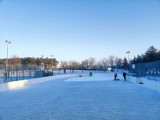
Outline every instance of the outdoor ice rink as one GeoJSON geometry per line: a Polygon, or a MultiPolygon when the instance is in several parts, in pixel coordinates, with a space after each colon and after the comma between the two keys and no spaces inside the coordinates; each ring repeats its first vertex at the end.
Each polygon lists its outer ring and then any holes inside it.
{"type": "MultiPolygon", "coordinates": [[[[40,82],[34,82],[30,80],[29,84],[23,88],[14,90],[8,90],[0,91],[0,120],[160,120],[160,92],[145,86],[145,82],[141,85],[136,83],[131,76],[127,81],[123,81],[123,77],[119,77],[121,81],[113,81],[113,73],[105,73],[103,74],[95,74],[91,77],[88,76],[80,77],[73,75],[75,77],[67,78],[65,76],[51,80],[44,81],[46,78],[40,82]]],[[[117,75],[122,76],[121,73],[117,75]]]]}

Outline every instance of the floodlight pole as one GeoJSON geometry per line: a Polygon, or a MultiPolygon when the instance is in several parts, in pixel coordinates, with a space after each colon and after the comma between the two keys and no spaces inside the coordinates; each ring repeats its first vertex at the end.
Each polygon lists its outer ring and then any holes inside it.
{"type": "Polygon", "coordinates": [[[53,61],[54,55],[51,55],[52,59],[52,69],[53,67],[53,61]]]}
{"type": "Polygon", "coordinates": [[[11,41],[7,40],[5,41],[7,45],[7,55],[6,66],[6,70],[5,77],[6,77],[4,82],[5,82],[9,81],[7,80],[8,76],[8,45],[11,44],[11,41]]]}
{"type": "Polygon", "coordinates": [[[130,62],[129,61],[129,57],[130,51],[125,52],[128,54],[128,73],[129,71],[129,66],[130,62]]]}
{"type": "Polygon", "coordinates": [[[128,54],[128,65],[129,63],[129,55],[130,51],[125,52],[128,54]]]}
{"type": "Polygon", "coordinates": [[[43,60],[44,55],[41,56],[43,63],[43,67],[45,71],[44,59],[43,60]]]}

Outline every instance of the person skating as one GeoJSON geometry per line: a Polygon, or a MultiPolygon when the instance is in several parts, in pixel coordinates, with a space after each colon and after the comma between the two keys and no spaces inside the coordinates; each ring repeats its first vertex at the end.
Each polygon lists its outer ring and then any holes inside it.
{"type": "Polygon", "coordinates": [[[117,79],[118,76],[116,72],[114,75],[114,80],[118,80],[117,79]]]}
{"type": "Polygon", "coordinates": [[[124,71],[123,75],[125,81],[126,79],[126,73],[124,71]]]}

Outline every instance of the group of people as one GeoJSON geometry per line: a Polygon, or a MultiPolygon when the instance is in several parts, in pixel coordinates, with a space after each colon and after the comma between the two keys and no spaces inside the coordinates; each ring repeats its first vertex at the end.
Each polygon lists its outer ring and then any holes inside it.
{"type": "MultiPolygon", "coordinates": [[[[116,78],[118,77],[117,73],[116,72],[114,75],[114,80],[120,80],[116,78]]],[[[125,81],[126,79],[126,74],[127,76],[126,72],[123,72],[123,77],[125,81]]]]}

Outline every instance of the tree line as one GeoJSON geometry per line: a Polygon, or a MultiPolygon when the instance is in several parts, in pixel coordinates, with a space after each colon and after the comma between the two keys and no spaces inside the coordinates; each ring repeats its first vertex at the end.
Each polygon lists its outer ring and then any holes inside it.
{"type": "MultiPolygon", "coordinates": [[[[145,53],[141,55],[137,55],[137,57],[136,57],[128,63],[127,59],[125,58],[122,59],[111,55],[111,56],[104,58],[98,61],[96,61],[96,59],[92,57],[89,58],[81,61],[82,62],[74,61],[57,61],[57,59],[55,58],[45,58],[41,57],[41,58],[28,57],[22,58],[15,56],[14,56],[11,58],[9,58],[8,63],[10,65],[16,66],[18,65],[35,66],[43,66],[46,68],[52,68],[52,67],[57,69],[70,70],[85,70],[92,69],[107,70],[108,68],[112,69],[116,68],[121,69],[128,69],[129,65],[129,63],[134,64],[146,62],[151,62],[155,61],[160,60],[160,50],[156,49],[154,46],[150,46],[145,53]],[[60,65],[57,67],[58,63],[60,65]]],[[[0,63],[1,65],[5,65],[7,60],[5,59],[0,59],[0,63]]]]}
{"type": "Polygon", "coordinates": [[[63,69],[86,69],[84,70],[90,69],[94,69],[107,70],[108,68],[112,69],[116,68],[121,69],[128,69],[129,67],[129,63],[132,64],[142,63],[147,62],[159,61],[160,59],[160,50],[156,49],[154,46],[150,46],[146,51],[145,53],[141,55],[137,55],[137,57],[135,57],[129,61],[128,62],[126,58],[123,58],[123,59],[113,56],[112,55],[106,58],[100,59],[102,60],[96,61],[96,59],[92,57],[91,57],[80,62],[74,61],[61,61],[60,66],[63,69]]]}
{"type": "MultiPolygon", "coordinates": [[[[12,56],[14,57],[8,59],[8,65],[13,66],[18,66],[22,65],[29,66],[45,66],[43,67],[48,68],[52,67],[57,68],[58,62],[59,64],[58,69],[74,70],[77,69],[85,70],[92,69],[99,69],[108,70],[106,69],[110,68],[112,69],[116,67],[118,68],[122,68],[127,69],[128,65],[128,62],[126,58],[122,59],[114,56],[109,56],[108,58],[104,58],[99,61],[96,61],[96,59],[92,57],[89,58],[81,61],[82,62],[74,61],[57,61],[56,58],[39,58],[29,57],[21,58],[16,56],[12,56]]],[[[0,59],[0,65],[2,66],[6,65],[7,60],[6,58],[4,59],[0,59]]]]}
{"type": "Polygon", "coordinates": [[[78,70],[76,69],[83,70],[104,70],[104,71],[108,70],[109,67],[111,71],[112,70],[115,68],[123,69],[127,69],[128,67],[128,62],[126,58],[122,59],[114,56],[109,56],[109,57],[101,59],[102,60],[96,61],[96,59],[92,57],[91,57],[87,59],[80,61],[82,62],[72,61],[61,61],[60,64],[60,68],[64,70],[78,70]]]}
{"type": "MultiPolygon", "coordinates": [[[[27,57],[21,58],[16,56],[12,56],[14,57],[8,59],[8,64],[12,66],[18,66],[22,65],[29,66],[37,66],[52,67],[56,67],[58,63],[59,62],[55,59],[57,58],[50,58],[46,57],[48,58],[44,58],[40,57],[42,58],[27,57]]],[[[1,66],[6,65],[7,61],[6,57],[5,59],[0,59],[0,62],[1,66]]]]}
{"type": "Polygon", "coordinates": [[[159,61],[160,59],[160,50],[156,49],[154,46],[150,46],[146,51],[145,53],[141,55],[137,55],[137,57],[133,57],[135,58],[130,62],[133,64],[141,63],[150,62],[159,61]]]}

